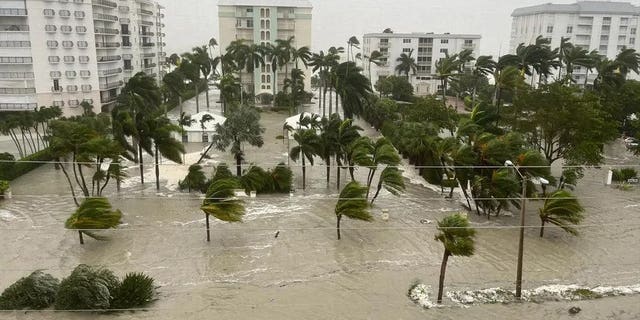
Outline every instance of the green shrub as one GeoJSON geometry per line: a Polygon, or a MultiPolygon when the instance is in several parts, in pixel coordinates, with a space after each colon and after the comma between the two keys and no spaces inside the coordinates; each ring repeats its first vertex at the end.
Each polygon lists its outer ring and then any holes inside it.
{"type": "Polygon", "coordinates": [[[129,273],[124,278],[113,294],[113,300],[111,304],[111,309],[124,309],[144,307],[153,301],[155,297],[154,279],[142,273],[129,273]]]}
{"type": "Polygon", "coordinates": [[[0,196],[4,195],[4,194],[10,187],[10,185],[8,181],[4,180],[0,180],[0,196]]]}
{"type": "Polygon", "coordinates": [[[178,183],[180,191],[186,189],[190,192],[193,190],[197,190],[201,192],[205,193],[208,187],[208,182],[202,168],[199,164],[194,164],[189,167],[188,173],[184,180],[180,180],[178,183]]]}
{"type": "Polygon", "coordinates": [[[638,176],[638,174],[636,170],[632,168],[624,168],[620,169],[616,169],[612,170],[613,176],[613,181],[618,182],[625,182],[630,179],[639,177],[638,176]]]}
{"type": "Polygon", "coordinates": [[[265,105],[269,105],[274,101],[274,97],[273,94],[269,93],[261,93],[256,96],[260,104],[265,105]]]}
{"type": "Polygon", "coordinates": [[[8,163],[4,162],[2,166],[0,172],[0,180],[7,180],[11,181],[39,167],[43,164],[42,161],[49,161],[54,160],[48,149],[45,149],[23,158],[17,161],[12,163],[8,163]],[[29,162],[34,161],[36,162],[29,162]]]}
{"type": "Polygon", "coordinates": [[[6,289],[4,291],[0,297],[0,310],[42,309],[46,308],[54,303],[59,286],[59,280],[48,274],[46,274],[41,271],[35,271],[28,276],[20,279],[6,289]]]}
{"type": "Polygon", "coordinates": [[[258,193],[269,193],[273,191],[273,180],[270,174],[259,166],[253,166],[239,179],[244,188],[247,193],[251,191],[255,191],[258,193]]]}
{"type": "Polygon", "coordinates": [[[120,284],[115,275],[109,270],[101,268],[95,268],[82,264],[74,269],[70,276],[66,278],[60,283],[60,287],[57,293],[55,305],[55,309],[62,310],[82,310],[86,309],[93,310],[102,310],[111,308],[112,295],[120,284]]]}
{"type": "Polygon", "coordinates": [[[272,178],[273,180],[274,192],[279,193],[289,193],[292,188],[292,180],[293,174],[290,168],[283,163],[279,163],[276,167],[271,173],[272,178]]]}
{"type": "Polygon", "coordinates": [[[235,177],[231,171],[226,163],[221,163],[216,167],[215,172],[212,178],[212,182],[223,179],[231,179],[235,178],[235,177]]]}

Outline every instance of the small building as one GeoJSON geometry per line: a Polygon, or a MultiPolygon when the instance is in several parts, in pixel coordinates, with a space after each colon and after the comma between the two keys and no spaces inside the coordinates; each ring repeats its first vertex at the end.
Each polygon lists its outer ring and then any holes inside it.
{"type": "MultiPolygon", "coordinates": [[[[206,143],[210,142],[216,131],[216,125],[218,124],[222,125],[226,121],[225,117],[208,112],[201,112],[191,116],[191,124],[187,126],[183,126],[183,131],[181,139],[183,143],[192,142],[201,142],[206,143]]],[[[179,136],[175,138],[180,138],[179,136]]]]}
{"type": "Polygon", "coordinates": [[[302,126],[299,121],[304,118],[308,118],[313,119],[311,118],[317,117],[318,122],[322,118],[318,114],[306,112],[295,115],[286,119],[283,125],[283,135],[289,139],[292,139],[296,129],[310,129],[310,125],[306,125],[302,126]],[[287,130],[287,128],[292,128],[291,130],[287,130]]]}

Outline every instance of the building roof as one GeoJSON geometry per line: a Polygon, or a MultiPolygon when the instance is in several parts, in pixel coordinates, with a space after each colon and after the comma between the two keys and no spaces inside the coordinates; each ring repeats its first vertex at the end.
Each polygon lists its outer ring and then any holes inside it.
{"type": "Polygon", "coordinates": [[[219,0],[218,3],[219,6],[254,6],[277,7],[289,7],[308,8],[312,8],[311,2],[307,0],[219,0]]]}
{"type": "Polygon", "coordinates": [[[295,130],[300,129],[309,129],[311,128],[307,125],[303,126],[300,125],[300,119],[308,117],[309,118],[311,118],[315,116],[320,117],[318,114],[307,112],[303,112],[303,113],[295,115],[286,119],[285,120],[284,124],[285,126],[289,126],[294,129],[290,131],[288,131],[288,138],[293,140],[293,136],[295,132],[295,130]]]}
{"type": "Polygon", "coordinates": [[[184,126],[184,130],[188,132],[201,132],[205,131],[210,132],[215,131],[216,125],[218,124],[222,124],[226,121],[225,117],[208,112],[204,112],[197,113],[191,116],[191,120],[194,120],[190,126],[184,126]],[[212,119],[203,123],[201,121],[205,115],[209,115],[212,119]]]}
{"type": "Polygon", "coordinates": [[[512,15],[513,17],[530,15],[548,13],[565,13],[588,14],[611,14],[632,15],[636,15],[640,14],[640,7],[634,5],[628,2],[589,1],[582,1],[572,4],[558,4],[548,3],[534,6],[518,8],[513,11],[512,15]]]}
{"type": "Polygon", "coordinates": [[[481,35],[477,34],[454,34],[446,33],[442,34],[419,32],[415,32],[413,33],[368,33],[364,35],[364,38],[416,38],[421,37],[444,39],[456,39],[460,38],[471,39],[481,39],[481,35]]]}

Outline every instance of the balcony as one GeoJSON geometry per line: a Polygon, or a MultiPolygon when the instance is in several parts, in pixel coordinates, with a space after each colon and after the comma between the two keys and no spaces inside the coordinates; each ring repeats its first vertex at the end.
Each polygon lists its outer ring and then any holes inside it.
{"type": "Polygon", "coordinates": [[[154,25],[153,22],[149,21],[144,21],[143,20],[139,21],[140,26],[141,25],[148,26],[152,26],[154,25]]]}
{"type": "Polygon", "coordinates": [[[380,42],[379,44],[379,48],[389,48],[390,46],[389,42],[380,42]]]}
{"type": "Polygon", "coordinates": [[[293,22],[285,22],[279,21],[278,24],[278,30],[295,30],[295,23],[293,22]]]}
{"type": "Polygon", "coordinates": [[[145,53],[140,55],[142,56],[140,57],[147,58],[151,58],[156,56],[156,53],[145,53]]]}
{"type": "Polygon", "coordinates": [[[150,64],[146,64],[144,67],[145,69],[149,68],[153,68],[157,66],[157,64],[155,63],[148,63],[150,64]]]}
{"type": "Polygon", "coordinates": [[[17,80],[34,79],[34,73],[32,72],[0,72],[0,79],[6,79],[11,80],[15,79],[17,80]]]}
{"type": "Polygon", "coordinates": [[[55,93],[59,94],[63,92],[63,90],[62,86],[58,86],[60,87],[55,88],[57,87],[51,87],[51,91],[54,93],[55,93]]]}
{"type": "Polygon", "coordinates": [[[0,64],[32,64],[34,60],[30,57],[0,57],[0,64]]]}
{"type": "Polygon", "coordinates": [[[118,42],[97,42],[96,44],[96,48],[101,49],[108,49],[117,48],[121,46],[122,45],[118,42]]]}
{"type": "Polygon", "coordinates": [[[26,9],[8,8],[0,8],[0,16],[27,16],[27,11],[26,9]]]}
{"type": "Polygon", "coordinates": [[[110,1],[106,0],[93,0],[91,5],[98,6],[112,8],[117,8],[117,3],[115,2],[110,1]]]}
{"type": "Polygon", "coordinates": [[[0,48],[27,48],[31,47],[31,42],[29,41],[0,41],[0,48]]]}
{"type": "Polygon", "coordinates": [[[150,10],[140,9],[138,10],[138,14],[143,15],[148,15],[152,16],[154,14],[153,11],[150,10]]]}
{"type": "Polygon", "coordinates": [[[154,47],[155,45],[155,43],[151,42],[142,42],[140,45],[143,47],[154,47]]]}
{"type": "Polygon", "coordinates": [[[131,35],[131,34],[130,30],[122,30],[121,33],[123,35],[131,35]]]}
{"type": "Polygon", "coordinates": [[[35,103],[0,103],[0,110],[5,111],[33,111],[36,107],[37,109],[37,104],[35,103]]]}
{"type": "Polygon", "coordinates": [[[100,90],[108,90],[122,86],[125,83],[121,80],[118,81],[104,84],[102,83],[101,82],[99,86],[100,90]]]}
{"type": "Polygon", "coordinates": [[[100,70],[98,72],[99,76],[102,77],[115,75],[123,72],[122,68],[114,68],[116,69],[100,70]]]}
{"type": "Polygon", "coordinates": [[[29,30],[29,26],[27,25],[15,25],[5,24],[1,24],[0,27],[0,32],[28,32],[29,30]]]}
{"type": "Polygon", "coordinates": [[[101,28],[96,27],[94,30],[96,34],[116,35],[117,35],[121,32],[117,29],[107,28],[101,28]]]}
{"type": "Polygon", "coordinates": [[[151,37],[155,35],[153,32],[143,31],[139,33],[141,34],[140,35],[143,37],[151,37]]]}
{"type": "Polygon", "coordinates": [[[31,94],[36,93],[36,92],[35,88],[0,88],[0,95],[4,94],[11,95],[16,95],[31,94]]]}
{"type": "Polygon", "coordinates": [[[100,20],[105,21],[116,22],[120,19],[118,17],[114,15],[110,15],[98,13],[94,13],[93,16],[94,20],[100,20]]]}
{"type": "Polygon", "coordinates": [[[101,97],[100,101],[101,101],[102,104],[106,104],[114,102],[117,100],[117,95],[115,95],[111,96],[101,97]]]}
{"type": "Polygon", "coordinates": [[[123,58],[119,55],[115,55],[113,56],[98,56],[97,62],[100,63],[105,63],[117,61],[121,60],[123,58]]]}

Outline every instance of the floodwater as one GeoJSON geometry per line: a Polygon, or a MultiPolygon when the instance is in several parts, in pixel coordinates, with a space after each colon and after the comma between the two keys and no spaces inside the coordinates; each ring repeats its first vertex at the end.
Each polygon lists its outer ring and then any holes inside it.
{"type": "MultiPolygon", "coordinates": [[[[245,199],[247,211],[244,224],[212,223],[212,242],[205,242],[204,216],[199,209],[201,195],[180,193],[174,189],[177,180],[186,174],[186,166],[168,165],[161,167],[161,190],[156,192],[152,167],[145,168],[145,186],[140,186],[136,166],[132,167],[120,193],[109,187],[106,193],[115,208],[122,209],[124,226],[103,233],[111,237],[105,243],[86,238],[84,246],[78,244],[77,233],[65,230],[63,223],[75,208],[62,173],[46,165],[12,182],[14,199],[0,202],[0,243],[4,244],[0,262],[0,289],[36,269],[42,269],[60,278],[65,276],[79,263],[107,266],[119,275],[134,271],[142,271],[154,277],[159,285],[159,299],[146,311],[105,315],[86,313],[0,313],[1,319],[202,319],[206,317],[229,319],[543,319],[569,319],[568,308],[578,306],[583,310],[575,319],[636,319],[640,317],[639,297],[616,297],[591,301],[482,305],[465,308],[446,300],[444,309],[422,310],[406,297],[410,285],[419,280],[436,289],[443,248],[434,238],[436,220],[463,209],[457,201],[444,199],[440,193],[423,186],[416,174],[407,167],[407,192],[398,198],[383,191],[372,210],[376,220],[372,223],[343,220],[342,240],[336,240],[334,205],[339,192],[335,187],[335,171],[332,171],[331,188],[326,187],[324,166],[319,161],[310,170],[307,190],[301,190],[300,167],[295,167],[297,190],[293,195],[268,195],[245,199]],[[382,210],[388,210],[389,221],[382,220],[382,210]]],[[[587,211],[580,236],[574,237],[554,228],[548,228],[543,239],[538,237],[538,228],[526,229],[524,265],[524,288],[532,288],[547,284],[614,285],[632,285],[640,282],[640,255],[636,248],[640,238],[639,191],[623,191],[604,186],[605,168],[589,169],[576,191],[587,211]]],[[[463,290],[495,287],[514,288],[518,232],[519,215],[487,219],[471,213],[469,217],[477,228],[476,254],[470,258],[456,257],[449,259],[445,290],[463,290]]],[[[280,135],[285,113],[263,112],[262,121],[267,130],[263,149],[246,147],[247,160],[269,168],[286,160],[286,145],[275,137],[280,135]]],[[[607,147],[607,164],[634,164],[638,161],[619,142],[607,147]]],[[[214,151],[206,167],[224,161],[232,163],[230,154],[214,151]]],[[[538,226],[537,202],[529,202],[528,225],[538,226]]],[[[187,159],[191,164],[205,145],[191,143],[187,159]]],[[[362,181],[367,174],[361,169],[356,177],[362,181]]],[[[189,111],[192,105],[188,100],[184,109],[189,111]]],[[[366,134],[377,134],[367,127],[366,134]]],[[[348,178],[343,170],[343,183],[348,178]]]]}

